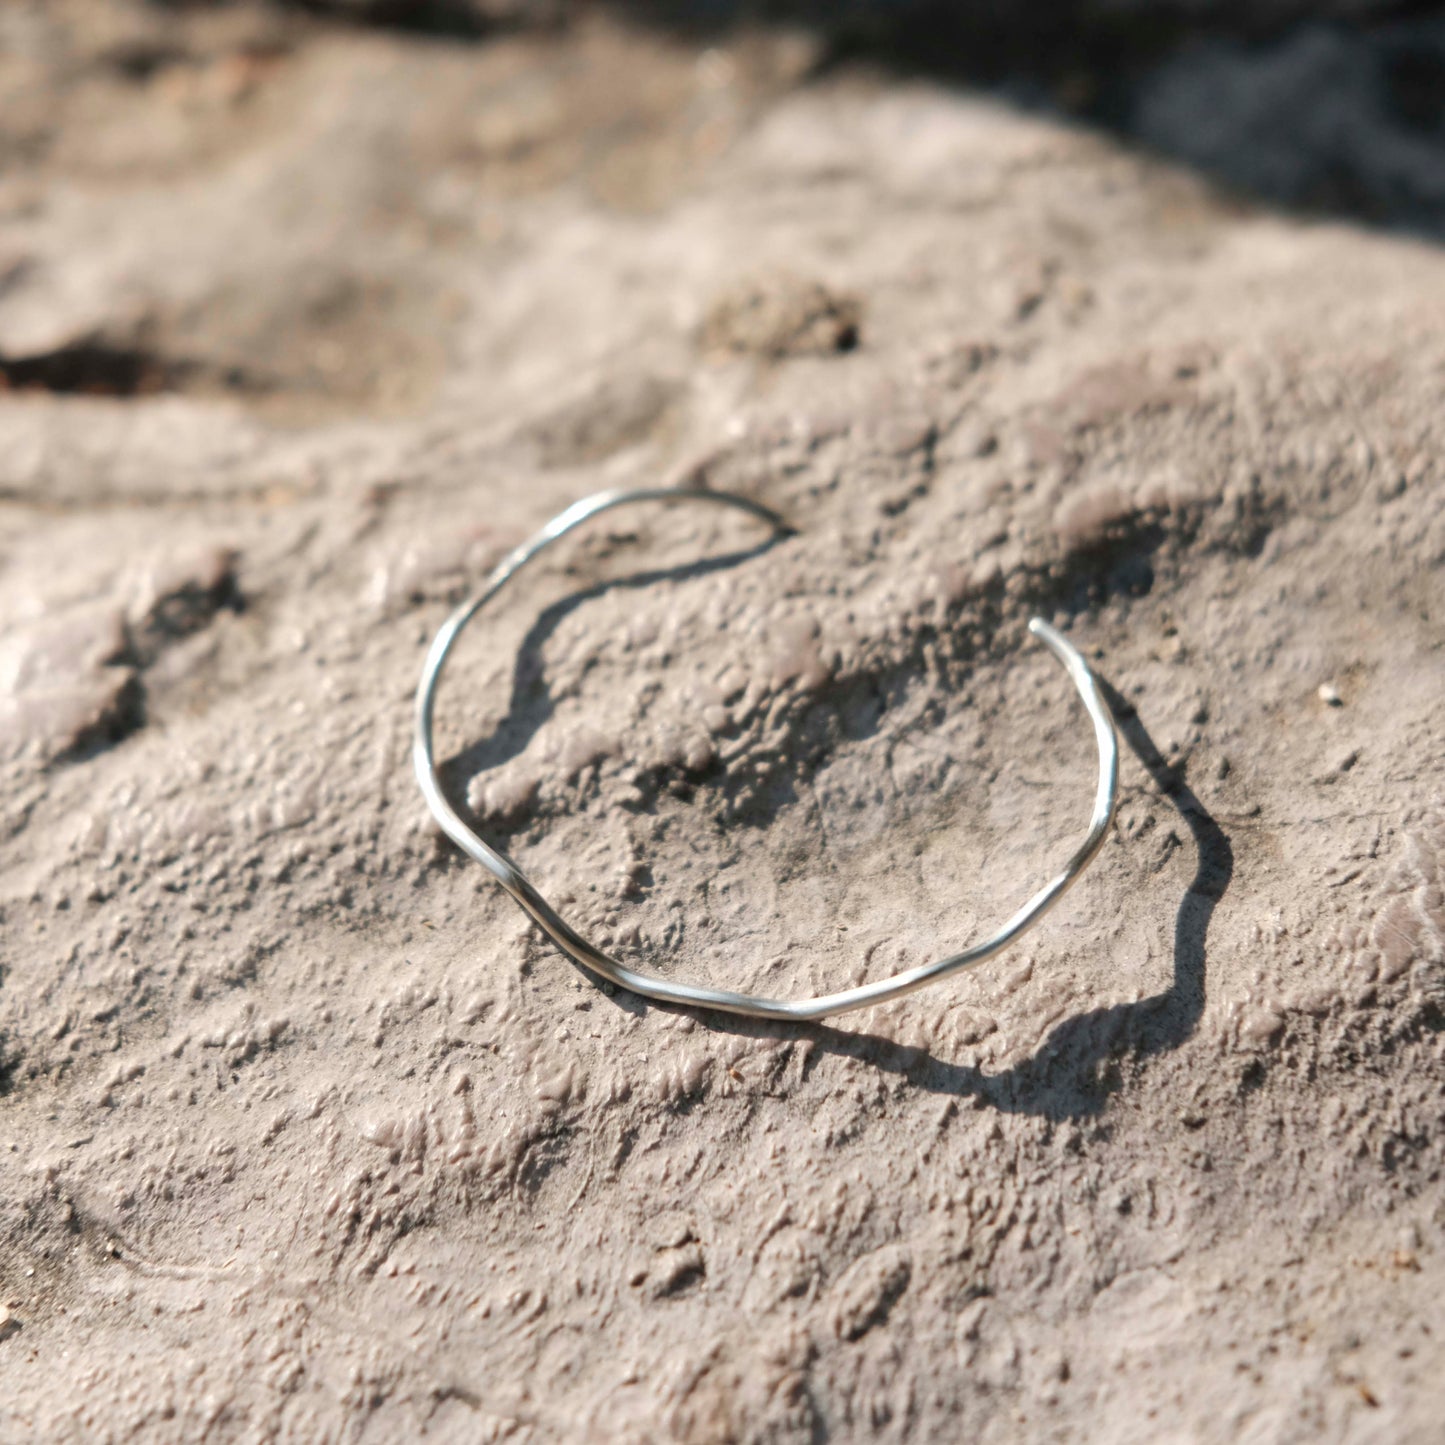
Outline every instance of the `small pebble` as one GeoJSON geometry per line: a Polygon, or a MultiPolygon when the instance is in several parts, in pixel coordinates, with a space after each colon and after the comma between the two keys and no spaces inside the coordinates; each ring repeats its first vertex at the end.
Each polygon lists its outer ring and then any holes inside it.
{"type": "Polygon", "coordinates": [[[1322,703],[1330,707],[1339,707],[1343,706],[1343,700],[1335,687],[1331,683],[1320,684],[1317,695],[1322,703]]]}

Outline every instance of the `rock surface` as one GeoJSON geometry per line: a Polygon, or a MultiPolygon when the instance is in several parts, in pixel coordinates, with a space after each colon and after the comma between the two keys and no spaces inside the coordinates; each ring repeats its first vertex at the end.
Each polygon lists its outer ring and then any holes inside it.
{"type": "Polygon", "coordinates": [[[171,11],[71,1],[4,11],[0,453],[0,1350],[4,1439],[1432,1440],[1445,1336],[1445,772],[1441,583],[1445,570],[1445,259],[1431,240],[1270,212],[1103,134],[966,89],[819,62],[805,33],[748,31],[709,49],[603,18],[464,46],[241,7],[171,11]],[[756,991],[809,994],[925,961],[994,927],[1069,853],[1093,791],[1091,740],[1066,678],[1024,631],[1036,613],[1067,629],[1111,684],[1126,746],[1119,826],[1093,871],[1020,949],[912,999],[815,1028],[770,1027],[651,1008],[580,976],[429,823],[410,773],[411,692],[431,632],[495,559],[572,500],[601,486],[668,483],[742,490],[787,514],[798,535],[767,547],[746,521],[665,508],[613,514],[538,565],[461,647],[439,708],[452,789],[578,925],[628,958],[756,991]]]}

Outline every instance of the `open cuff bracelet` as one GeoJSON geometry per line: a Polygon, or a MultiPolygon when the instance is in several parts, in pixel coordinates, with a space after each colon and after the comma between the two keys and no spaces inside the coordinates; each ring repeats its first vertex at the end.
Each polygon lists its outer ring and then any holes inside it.
{"type": "Polygon", "coordinates": [[[1098,751],[1098,777],[1092,813],[1085,836],[1066,864],[991,936],[961,951],[876,981],[821,996],[792,1000],[763,997],[685,983],[629,967],[606,954],[580,935],[554,909],[511,859],[480,837],[447,800],[434,756],[433,723],[436,694],[450,651],[468,622],[535,556],[586,521],[611,509],[642,502],[700,502],[737,509],[769,525],[779,537],[792,531],[776,513],[749,498],[717,491],[662,489],[604,491],[576,502],[501,561],[480,593],[457,608],[440,629],[429,649],[417,693],[413,764],[421,790],[438,825],[459,848],[485,867],[560,948],[591,973],[633,992],[669,1004],[694,1006],[767,1019],[814,1020],[898,998],[1003,951],[1041,920],[1079,878],[1105,841],[1117,802],[1118,749],[1112,717],[1096,679],[1081,653],[1050,624],[1035,617],[1028,627],[1066,669],[1092,722],[1098,751]]]}

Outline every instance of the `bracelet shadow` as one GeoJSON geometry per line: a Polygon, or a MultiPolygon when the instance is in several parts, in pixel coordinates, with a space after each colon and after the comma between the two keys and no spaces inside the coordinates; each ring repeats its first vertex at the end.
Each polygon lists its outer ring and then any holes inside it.
{"type": "MultiPolygon", "coordinates": [[[[926,1050],[898,1044],[882,1036],[821,1024],[758,1020],[706,1011],[679,1010],[620,991],[613,1004],[629,1013],[657,1009],[692,1012],[709,1032],[811,1043],[820,1049],[908,1079],[915,1087],[944,1096],[971,1099],[1004,1112],[1030,1114],[1057,1121],[1098,1115],[1119,1083],[1119,1066],[1128,1060],[1142,1061],[1177,1049],[1194,1033],[1204,1008],[1208,931],[1215,909],[1233,880],[1234,857],[1229,837],[1179,773],[1168,765],[1133,705],[1101,677],[1098,681],[1123,739],[1145,770],[1161,798],[1175,810],[1191,836],[1196,869],[1175,913],[1171,984],[1153,997],[1085,1012],[1059,1023],[1030,1057],[997,1073],[939,1058],[926,1050]]],[[[718,556],[598,581],[549,604],[530,626],[516,654],[507,713],[487,737],[465,747],[442,764],[443,783],[464,817],[471,814],[464,801],[466,779],[521,754],[556,709],[541,661],[541,648],[571,612],[609,591],[699,578],[760,557],[788,535],[781,533],[718,556]]]]}
{"type": "Polygon", "coordinates": [[[1195,872],[1176,910],[1171,983],[1163,992],[1144,1000],[1092,1010],[1059,1023],[1030,1058],[996,1073],[940,1059],[927,1051],[899,1045],[883,1037],[822,1024],[790,1024],[709,1013],[699,1019],[712,1032],[812,1042],[824,1052],[855,1059],[883,1071],[906,1077],[915,1087],[940,1095],[969,1098],[1003,1112],[1029,1114],[1056,1121],[1096,1116],[1119,1084],[1118,1067],[1129,1058],[1140,1061],[1178,1049],[1193,1033],[1204,1010],[1208,930],[1215,910],[1232,880],[1234,861],[1229,837],[1178,773],[1168,765],[1133,706],[1102,678],[1099,682],[1123,738],[1150,777],[1160,796],[1174,808],[1191,836],[1196,856],[1195,872]]]}
{"type": "MultiPolygon", "coordinates": [[[[440,764],[439,771],[446,793],[460,814],[475,826],[478,821],[466,802],[467,783],[477,774],[496,768],[522,753],[555,712],[556,701],[547,682],[541,649],[567,616],[586,603],[616,589],[645,589],[660,582],[692,580],[735,567],[765,554],[792,533],[778,531],[750,547],[671,566],[600,580],[547,605],[531,625],[516,652],[507,712],[487,736],[462,748],[440,764]]],[[[508,833],[489,824],[488,833],[508,833]]]]}

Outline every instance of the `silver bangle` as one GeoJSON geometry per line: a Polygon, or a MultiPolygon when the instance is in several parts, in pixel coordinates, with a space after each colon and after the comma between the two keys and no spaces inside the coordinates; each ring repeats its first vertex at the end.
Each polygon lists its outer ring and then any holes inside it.
{"type": "Polygon", "coordinates": [[[881,980],[805,1000],[780,1000],[681,983],[631,968],[604,954],[569,926],[508,857],[485,842],[458,814],[444,794],[434,756],[433,721],[436,692],[450,651],[467,622],[531,559],[584,522],[613,508],[640,502],[707,502],[740,510],[768,524],[779,537],[792,531],[775,512],[743,496],[704,490],[642,489],[602,492],[576,502],[500,562],[479,594],[457,608],[437,633],[426,658],[416,697],[414,767],[421,790],[438,825],[461,850],[483,865],[557,945],[586,970],[632,992],[669,1004],[703,1007],[746,1016],[788,1020],[814,1020],[898,998],[1001,952],[1037,923],[1071,887],[1100,850],[1112,821],[1117,801],[1118,750],[1112,716],[1093,673],[1080,652],[1046,621],[1034,617],[1028,628],[1065,667],[1092,721],[1099,754],[1099,774],[1087,835],[1063,868],[991,936],[966,950],[881,980]]]}

